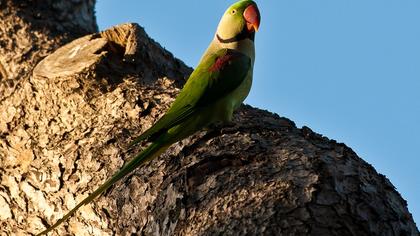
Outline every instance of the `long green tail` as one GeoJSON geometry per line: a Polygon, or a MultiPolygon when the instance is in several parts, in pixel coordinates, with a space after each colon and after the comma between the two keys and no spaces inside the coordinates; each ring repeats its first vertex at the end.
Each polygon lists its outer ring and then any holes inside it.
{"type": "Polygon", "coordinates": [[[122,167],[122,168],[103,184],[66,214],[66,215],[56,222],[56,223],[40,233],[37,236],[46,234],[54,229],[64,222],[69,218],[82,206],[89,203],[106,190],[116,182],[121,179],[135,169],[140,165],[158,156],[167,149],[169,145],[163,145],[157,142],[156,142],[149,145],[146,149],[141,152],[134,158],[129,162],[122,167]]]}

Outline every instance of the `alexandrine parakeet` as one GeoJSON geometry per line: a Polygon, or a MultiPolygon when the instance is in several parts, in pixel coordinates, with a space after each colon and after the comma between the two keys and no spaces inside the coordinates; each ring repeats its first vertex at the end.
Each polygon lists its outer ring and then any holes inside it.
{"type": "Polygon", "coordinates": [[[256,2],[249,0],[242,0],[235,3],[228,8],[221,19],[214,38],[196,68],[190,76],[185,85],[167,112],[150,128],[132,142],[130,146],[142,141],[147,141],[151,144],[125,165],[113,176],[70,211],[61,219],[40,234],[46,234],[65,221],[82,206],[90,202],[116,182],[140,165],[158,156],[172,144],[185,138],[211,124],[218,122],[231,122],[233,111],[239,107],[249,93],[251,87],[255,54],[254,41],[255,34],[260,24],[260,14],[256,2]]]}

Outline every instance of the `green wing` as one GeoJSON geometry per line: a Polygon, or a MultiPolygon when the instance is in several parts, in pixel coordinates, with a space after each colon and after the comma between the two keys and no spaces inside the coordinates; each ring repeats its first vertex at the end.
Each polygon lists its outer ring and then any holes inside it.
{"type": "Polygon", "coordinates": [[[131,146],[143,140],[147,140],[152,141],[161,134],[165,132],[169,129],[181,123],[193,115],[198,109],[213,103],[227,95],[240,85],[244,81],[251,66],[251,59],[246,55],[235,50],[227,49],[222,49],[205,57],[191,75],[184,87],[168,111],[154,125],[133,141],[128,145],[131,146]]]}

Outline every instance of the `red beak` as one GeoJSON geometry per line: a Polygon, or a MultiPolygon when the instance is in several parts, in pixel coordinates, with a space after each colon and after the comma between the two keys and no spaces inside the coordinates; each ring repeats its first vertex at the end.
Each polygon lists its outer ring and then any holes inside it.
{"type": "Polygon", "coordinates": [[[243,14],[244,18],[245,19],[247,23],[247,27],[250,32],[254,31],[257,32],[260,24],[260,13],[258,7],[254,4],[251,5],[249,5],[245,10],[243,14]]]}

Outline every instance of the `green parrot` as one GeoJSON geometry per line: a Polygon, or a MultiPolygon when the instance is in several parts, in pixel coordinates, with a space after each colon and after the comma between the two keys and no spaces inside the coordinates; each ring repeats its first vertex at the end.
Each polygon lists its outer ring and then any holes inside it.
{"type": "Polygon", "coordinates": [[[147,141],[151,144],[125,165],[115,174],[53,225],[38,235],[46,234],[68,219],[82,206],[89,203],[96,197],[140,165],[158,156],[174,143],[183,139],[208,126],[217,122],[231,122],[234,110],[238,108],[247,96],[251,88],[255,55],[254,39],[260,23],[260,15],[256,2],[249,0],[241,0],[230,6],[221,18],[214,38],[202,57],[199,64],[190,76],[185,85],[167,112],[150,128],[129,144],[131,146],[142,141],[147,141]]]}

